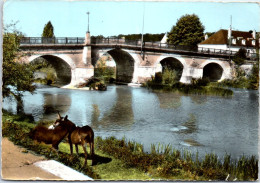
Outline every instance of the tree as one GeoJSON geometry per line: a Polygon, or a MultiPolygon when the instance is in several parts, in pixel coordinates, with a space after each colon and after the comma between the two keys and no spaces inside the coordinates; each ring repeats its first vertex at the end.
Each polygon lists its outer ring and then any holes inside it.
{"type": "Polygon", "coordinates": [[[247,52],[245,48],[240,48],[237,53],[235,53],[233,60],[237,65],[241,65],[244,64],[245,61],[247,57],[246,56],[247,52]]]}
{"type": "Polygon", "coordinates": [[[175,26],[173,26],[168,36],[168,38],[167,42],[170,44],[176,45],[180,45],[197,46],[197,44],[204,40],[204,36],[203,31],[204,33],[204,27],[200,21],[199,17],[197,15],[193,14],[191,15],[185,15],[180,18],[177,22],[175,26]]]}
{"type": "Polygon", "coordinates": [[[3,37],[3,63],[2,67],[3,71],[2,82],[2,93],[3,97],[13,96],[17,101],[18,103],[17,108],[17,112],[21,112],[20,109],[22,109],[22,94],[24,91],[28,91],[32,93],[35,89],[35,86],[33,84],[34,79],[33,76],[34,68],[35,67],[30,64],[23,63],[19,63],[18,60],[23,56],[19,49],[19,42],[22,35],[21,33],[15,30],[12,32],[8,32],[8,28],[7,30],[6,28],[3,37]]]}
{"type": "Polygon", "coordinates": [[[42,35],[42,37],[47,38],[51,38],[55,37],[54,34],[54,28],[50,20],[46,25],[45,23],[44,29],[42,35]]]}

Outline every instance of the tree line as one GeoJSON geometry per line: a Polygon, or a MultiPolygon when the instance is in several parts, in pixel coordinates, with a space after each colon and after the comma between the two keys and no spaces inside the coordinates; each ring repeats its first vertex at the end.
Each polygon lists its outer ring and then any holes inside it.
{"type": "MultiPolygon", "coordinates": [[[[168,33],[168,37],[167,42],[174,45],[197,46],[197,44],[203,41],[204,39],[204,31],[205,29],[202,23],[197,15],[193,14],[189,15],[190,14],[186,14],[178,19],[176,25],[173,25],[172,29],[168,33]]],[[[146,42],[154,42],[161,41],[165,33],[155,34],[153,34],[147,33],[143,35],[143,41],[146,42]]],[[[50,38],[55,37],[54,34],[54,28],[50,20],[44,27],[42,35],[42,37],[45,37],[50,38]]],[[[120,34],[116,36],[111,36],[114,38],[123,38],[123,37],[127,40],[140,40],[142,36],[142,34],[120,34]]],[[[102,35],[98,35],[100,36],[92,36],[92,38],[94,38],[101,39],[105,37],[102,35]]]]}

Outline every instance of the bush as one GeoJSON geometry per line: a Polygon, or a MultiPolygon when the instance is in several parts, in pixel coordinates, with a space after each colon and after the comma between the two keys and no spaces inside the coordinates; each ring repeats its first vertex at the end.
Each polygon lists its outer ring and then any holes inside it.
{"type": "Polygon", "coordinates": [[[162,84],[168,85],[172,86],[174,83],[178,82],[178,73],[177,71],[166,68],[165,68],[164,72],[162,74],[162,84]]]}
{"type": "Polygon", "coordinates": [[[246,59],[246,54],[247,52],[245,48],[240,48],[238,52],[234,55],[233,61],[238,65],[240,65],[244,64],[244,63],[246,59]]]}
{"type": "Polygon", "coordinates": [[[218,86],[224,86],[236,88],[242,88],[258,90],[259,86],[259,68],[258,64],[254,64],[252,71],[248,77],[246,77],[246,75],[244,71],[239,68],[236,69],[236,76],[233,80],[229,79],[224,80],[219,83],[218,82],[218,86]]]}
{"type": "Polygon", "coordinates": [[[208,78],[200,78],[198,79],[192,78],[191,84],[194,86],[196,85],[197,86],[206,86],[210,83],[210,79],[208,78]]]}
{"type": "Polygon", "coordinates": [[[161,84],[163,80],[163,77],[161,72],[156,72],[155,75],[153,82],[156,83],[160,83],[161,84]]]}

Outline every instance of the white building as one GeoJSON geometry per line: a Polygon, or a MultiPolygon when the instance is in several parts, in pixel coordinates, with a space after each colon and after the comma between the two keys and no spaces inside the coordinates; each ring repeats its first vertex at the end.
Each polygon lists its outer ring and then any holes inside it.
{"type": "Polygon", "coordinates": [[[201,51],[205,51],[207,50],[211,52],[218,52],[221,50],[232,51],[237,52],[240,48],[244,48],[248,51],[246,52],[250,55],[256,53],[256,45],[259,44],[259,40],[256,39],[256,32],[254,31],[245,32],[241,31],[234,31],[230,29],[226,30],[222,29],[217,32],[202,42],[198,44],[198,50],[201,51]]]}

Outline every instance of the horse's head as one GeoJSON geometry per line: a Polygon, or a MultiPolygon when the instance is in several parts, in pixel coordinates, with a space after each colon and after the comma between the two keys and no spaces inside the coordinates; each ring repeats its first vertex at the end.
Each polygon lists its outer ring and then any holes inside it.
{"type": "Polygon", "coordinates": [[[60,113],[58,111],[58,117],[55,122],[54,125],[54,127],[56,127],[66,122],[67,120],[68,122],[68,116],[66,115],[65,117],[61,117],[60,113]]]}
{"type": "Polygon", "coordinates": [[[66,117],[61,117],[61,116],[58,111],[58,117],[55,122],[54,125],[54,127],[60,126],[64,126],[70,128],[74,128],[76,127],[74,123],[69,120],[68,119],[68,115],[64,116],[66,117]]]}

